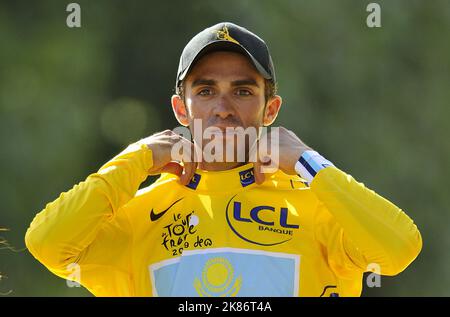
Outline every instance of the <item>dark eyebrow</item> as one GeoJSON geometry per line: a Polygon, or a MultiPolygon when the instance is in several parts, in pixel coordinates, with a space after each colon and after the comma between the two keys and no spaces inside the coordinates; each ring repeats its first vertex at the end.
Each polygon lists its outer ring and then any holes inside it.
{"type": "MultiPolygon", "coordinates": [[[[259,87],[259,86],[256,80],[251,78],[247,78],[249,79],[245,79],[233,81],[231,83],[232,86],[254,86],[259,87]]],[[[213,86],[217,84],[218,83],[214,80],[210,79],[204,79],[200,78],[193,81],[191,87],[202,86],[200,85],[213,86]]]]}
{"type": "Polygon", "coordinates": [[[238,80],[231,82],[232,86],[254,86],[259,87],[258,82],[257,84],[256,80],[250,78],[248,79],[238,80]]]}
{"type": "Polygon", "coordinates": [[[205,79],[200,79],[202,78],[194,80],[191,86],[192,87],[200,86],[201,85],[213,86],[217,83],[216,82],[215,80],[205,79]]]}

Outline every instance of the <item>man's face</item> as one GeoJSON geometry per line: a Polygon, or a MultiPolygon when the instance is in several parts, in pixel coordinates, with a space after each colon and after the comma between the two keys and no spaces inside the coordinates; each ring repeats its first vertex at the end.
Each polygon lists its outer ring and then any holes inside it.
{"type": "MultiPolygon", "coordinates": [[[[224,131],[228,127],[240,127],[244,128],[253,127],[257,129],[263,125],[264,107],[265,109],[264,79],[245,56],[232,52],[215,52],[202,57],[196,64],[189,74],[184,83],[185,101],[191,133],[194,134],[193,123],[194,119],[201,119],[203,132],[207,127],[217,127],[224,131]]],[[[230,138],[224,134],[224,141],[230,138]]]]}

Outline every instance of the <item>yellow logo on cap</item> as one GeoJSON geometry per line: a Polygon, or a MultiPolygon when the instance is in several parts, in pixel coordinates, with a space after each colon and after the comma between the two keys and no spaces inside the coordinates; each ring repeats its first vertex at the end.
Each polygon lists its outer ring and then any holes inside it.
{"type": "Polygon", "coordinates": [[[227,25],[223,26],[222,30],[213,31],[217,34],[216,35],[217,39],[222,40],[224,40],[232,42],[240,45],[240,43],[236,40],[230,36],[227,26],[225,26],[227,25]]]}

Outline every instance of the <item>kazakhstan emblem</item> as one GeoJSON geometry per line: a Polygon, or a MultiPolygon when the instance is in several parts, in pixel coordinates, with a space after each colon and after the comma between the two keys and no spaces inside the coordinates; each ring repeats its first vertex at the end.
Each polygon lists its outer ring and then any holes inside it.
{"type": "Polygon", "coordinates": [[[236,279],[234,275],[234,270],[230,262],[226,259],[222,257],[216,257],[208,260],[203,268],[201,280],[199,278],[195,278],[194,282],[194,286],[200,297],[209,297],[216,296],[223,297],[236,296],[238,293],[242,285],[242,278],[240,274],[236,279]]]}

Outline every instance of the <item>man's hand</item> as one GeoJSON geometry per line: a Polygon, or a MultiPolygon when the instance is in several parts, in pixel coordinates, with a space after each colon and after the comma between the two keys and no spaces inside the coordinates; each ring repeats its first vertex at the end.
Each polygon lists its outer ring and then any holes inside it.
{"type": "Polygon", "coordinates": [[[195,152],[194,149],[194,145],[190,140],[186,139],[170,130],[165,130],[143,139],[138,142],[145,144],[152,150],[153,158],[153,165],[149,172],[151,174],[171,173],[179,176],[181,184],[187,185],[193,176],[197,166],[193,156],[195,152]],[[186,144],[185,148],[191,149],[191,152],[186,157],[190,157],[190,160],[182,160],[183,165],[173,160],[177,159],[172,157],[172,148],[178,141],[186,144]]]}
{"type": "MultiPolygon", "coordinates": [[[[277,149],[271,149],[274,150],[278,150],[279,156],[278,168],[287,174],[293,175],[297,174],[295,170],[295,165],[298,160],[305,150],[313,150],[302,141],[291,131],[283,127],[279,127],[279,145],[277,149]]],[[[264,166],[267,166],[271,164],[271,160],[270,157],[261,157],[260,158],[258,154],[258,159],[254,166],[254,170],[255,180],[257,184],[263,183],[265,178],[264,173],[264,166]]],[[[269,140],[272,138],[268,135],[267,139],[269,140]]]]}

